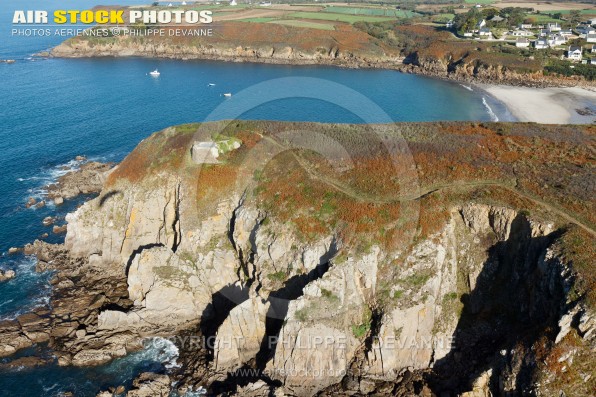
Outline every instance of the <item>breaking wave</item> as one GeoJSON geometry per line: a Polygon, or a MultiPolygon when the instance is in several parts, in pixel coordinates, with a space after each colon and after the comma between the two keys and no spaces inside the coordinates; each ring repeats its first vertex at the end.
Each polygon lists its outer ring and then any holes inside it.
{"type": "Polygon", "coordinates": [[[499,120],[499,117],[496,115],[492,109],[488,104],[485,97],[482,97],[482,102],[488,113],[491,119],[491,121],[496,122],[500,121],[499,120]]]}

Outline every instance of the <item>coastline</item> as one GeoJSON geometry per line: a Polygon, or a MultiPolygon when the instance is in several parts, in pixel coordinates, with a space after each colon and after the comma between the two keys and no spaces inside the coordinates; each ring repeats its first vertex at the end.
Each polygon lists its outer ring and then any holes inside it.
{"type": "Polygon", "coordinates": [[[591,124],[596,122],[596,92],[581,87],[559,87],[537,88],[487,84],[477,84],[477,86],[485,91],[494,98],[504,104],[514,117],[520,122],[533,122],[545,124],[591,124]]]}
{"type": "Polygon", "coordinates": [[[576,76],[568,77],[543,75],[542,73],[520,73],[500,67],[488,66],[477,72],[464,67],[452,70],[444,62],[431,59],[420,59],[412,60],[399,55],[382,55],[357,51],[341,53],[333,52],[326,54],[302,51],[290,46],[285,47],[283,52],[272,47],[262,48],[223,45],[201,46],[175,46],[168,43],[139,44],[120,41],[116,43],[97,45],[91,45],[84,41],[74,42],[69,39],[46,51],[34,55],[39,56],[57,58],[126,58],[135,57],[153,59],[169,59],[185,61],[212,61],[238,63],[270,64],[300,66],[329,66],[350,69],[372,69],[395,70],[403,73],[419,75],[462,83],[480,85],[504,85],[518,87],[543,88],[554,87],[581,87],[591,90],[596,90],[596,83],[576,76]]]}

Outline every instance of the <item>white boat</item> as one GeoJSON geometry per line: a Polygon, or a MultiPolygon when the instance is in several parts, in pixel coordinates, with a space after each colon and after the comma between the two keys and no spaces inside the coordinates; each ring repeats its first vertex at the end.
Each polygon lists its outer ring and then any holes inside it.
{"type": "Polygon", "coordinates": [[[215,83],[209,83],[208,86],[215,86],[215,83]]]}
{"type": "Polygon", "coordinates": [[[149,73],[152,77],[159,77],[160,75],[160,73],[157,69],[149,73]]]}
{"type": "Polygon", "coordinates": [[[224,93],[224,95],[223,93],[224,97],[230,97],[233,95],[230,93],[224,93]]]}

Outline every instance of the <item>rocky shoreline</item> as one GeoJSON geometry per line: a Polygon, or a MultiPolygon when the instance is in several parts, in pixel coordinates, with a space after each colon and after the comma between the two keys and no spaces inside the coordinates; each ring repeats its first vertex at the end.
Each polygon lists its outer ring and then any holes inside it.
{"type": "Polygon", "coordinates": [[[568,78],[542,75],[542,72],[520,74],[501,66],[476,65],[462,63],[455,60],[449,61],[429,60],[414,56],[407,58],[395,55],[352,52],[344,52],[334,49],[317,52],[306,52],[288,46],[281,50],[271,47],[262,48],[241,46],[229,46],[218,48],[212,45],[185,47],[178,45],[159,43],[154,44],[148,43],[143,44],[123,42],[92,46],[80,41],[75,44],[68,41],[53,48],[48,55],[59,58],[128,57],[176,59],[185,61],[200,60],[246,63],[258,63],[288,65],[315,65],[357,69],[383,69],[467,83],[509,85],[513,86],[542,88],[551,87],[580,87],[592,90],[596,89],[596,84],[577,76],[568,78]]]}
{"type": "MultiPolygon", "coordinates": [[[[433,234],[419,239],[406,251],[366,242],[364,235],[349,236],[338,229],[320,233],[314,241],[302,239],[292,224],[275,218],[274,210],[231,183],[218,196],[196,199],[214,190],[197,183],[192,170],[177,167],[190,167],[192,142],[174,127],[148,138],[104,179],[100,194],[67,216],[68,228],[64,245],[37,241],[24,247],[24,253],[38,257],[37,270],[53,272],[51,305],[0,323],[0,357],[7,357],[24,348],[46,343],[60,366],[97,366],[142,348],[148,337],[170,338],[179,350],[178,366],[159,373],[142,373],[127,397],[161,396],[206,388],[210,394],[231,396],[436,395],[449,391],[465,397],[534,390],[557,381],[554,372],[537,372],[543,358],[535,354],[539,342],[546,352],[564,350],[559,362],[576,363],[596,342],[596,317],[587,302],[569,291],[576,291],[577,274],[568,258],[557,248],[564,231],[512,208],[475,202],[451,203],[446,216],[433,234]],[[167,155],[184,161],[154,167],[152,161],[167,155]],[[410,344],[389,346],[378,341],[396,339],[410,344]],[[573,336],[576,350],[561,347],[573,336]],[[535,385],[535,374],[543,376],[544,385],[535,385]],[[150,160],[141,158],[142,153],[151,153],[150,160]]],[[[46,361],[32,357],[13,365],[41,365],[46,361]]],[[[244,144],[228,156],[240,156],[251,141],[241,134],[244,144]]],[[[124,393],[116,384],[113,390],[100,393],[100,397],[124,393]]],[[[459,142],[453,131],[441,138],[459,142]]],[[[221,169],[224,165],[209,167],[203,173],[221,169]]],[[[472,127],[452,124],[451,129],[472,127]]],[[[89,166],[104,173],[104,167],[89,166]]],[[[466,132],[466,142],[474,137],[466,132]]]]}

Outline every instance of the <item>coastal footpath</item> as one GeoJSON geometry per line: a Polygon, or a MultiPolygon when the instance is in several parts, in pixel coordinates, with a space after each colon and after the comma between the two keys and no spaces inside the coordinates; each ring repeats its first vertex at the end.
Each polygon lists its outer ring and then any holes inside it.
{"type": "Polygon", "coordinates": [[[579,76],[565,77],[544,74],[541,64],[533,59],[496,52],[485,44],[456,39],[448,32],[438,32],[432,27],[420,25],[398,25],[390,33],[398,43],[415,43],[401,45],[379,39],[363,31],[350,26],[343,26],[331,31],[270,24],[226,21],[213,24],[214,36],[198,37],[141,36],[94,37],[82,36],[72,38],[52,49],[50,55],[57,57],[128,57],[132,56],[189,60],[196,59],[235,62],[257,62],[275,64],[310,65],[329,65],[352,68],[382,68],[465,82],[537,87],[548,87],[555,86],[596,88],[595,83],[579,76]]]}
{"type": "Polygon", "coordinates": [[[12,354],[35,343],[48,343],[61,366],[99,365],[143,347],[152,337],[169,338],[179,348],[178,367],[138,376],[127,396],[168,395],[173,383],[179,393],[205,388],[211,393],[244,396],[291,395],[459,394],[466,397],[512,393],[582,396],[594,389],[592,354],[596,341],[594,299],[594,161],[590,148],[594,142],[594,126],[505,123],[431,123],[384,125],[363,125],[234,121],[176,126],[151,135],[105,176],[100,194],[67,216],[68,228],[64,245],[35,242],[25,249],[37,255],[39,271],[54,270],[51,305],[0,324],[0,353],[10,362],[12,354]]]}

